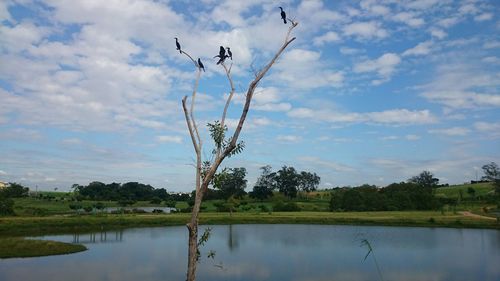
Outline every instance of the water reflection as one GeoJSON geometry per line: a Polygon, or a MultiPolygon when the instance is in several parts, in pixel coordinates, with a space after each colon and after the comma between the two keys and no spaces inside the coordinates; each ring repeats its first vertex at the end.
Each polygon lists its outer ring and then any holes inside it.
{"type": "MultiPolygon", "coordinates": [[[[198,281],[227,280],[292,280],[296,281],[357,280],[377,280],[377,270],[371,258],[363,261],[368,249],[360,247],[360,238],[368,239],[373,248],[385,280],[500,280],[500,270],[498,266],[500,260],[500,231],[491,230],[377,227],[286,225],[226,225],[212,227],[212,236],[206,245],[201,249],[203,256],[198,269],[198,281]],[[215,259],[206,259],[206,253],[210,250],[216,250],[215,259]]],[[[0,280],[55,280],[121,280],[125,281],[148,280],[185,280],[187,233],[184,226],[176,227],[131,229],[122,231],[42,237],[46,239],[84,243],[90,249],[85,252],[69,255],[37,258],[0,260],[0,280]]]]}
{"type": "Polygon", "coordinates": [[[82,244],[105,243],[122,242],[123,240],[123,235],[124,231],[122,229],[118,231],[109,232],[111,231],[105,231],[97,233],[81,234],[79,233],[73,234],[73,238],[71,242],[72,243],[82,244]]]}

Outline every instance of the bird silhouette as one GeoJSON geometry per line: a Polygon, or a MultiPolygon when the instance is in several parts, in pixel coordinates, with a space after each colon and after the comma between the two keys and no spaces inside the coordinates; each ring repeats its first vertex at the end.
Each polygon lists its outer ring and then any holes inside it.
{"type": "Polygon", "coordinates": [[[179,44],[178,39],[179,38],[175,37],[176,43],[176,49],[179,50],[180,53],[182,54],[180,42],[179,44]]]}
{"type": "Polygon", "coordinates": [[[204,71],[205,73],[205,69],[203,63],[202,63],[200,58],[198,58],[198,67],[204,71]]]}
{"type": "Polygon", "coordinates": [[[226,56],[225,52],[225,48],[222,46],[220,46],[219,54],[220,58],[224,58],[224,60],[226,56]]]}
{"type": "Polygon", "coordinates": [[[283,9],[282,7],[279,7],[281,11],[281,17],[283,20],[284,24],[287,24],[286,15],[286,14],[283,9]]]}
{"type": "Polygon", "coordinates": [[[232,61],[232,53],[229,46],[228,48],[227,46],[227,51],[228,55],[226,56],[229,57],[232,61]]]}

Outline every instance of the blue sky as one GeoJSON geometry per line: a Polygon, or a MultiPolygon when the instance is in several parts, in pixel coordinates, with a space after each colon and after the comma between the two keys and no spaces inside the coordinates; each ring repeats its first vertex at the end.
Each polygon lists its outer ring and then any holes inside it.
{"type": "MultiPolygon", "coordinates": [[[[283,6],[289,17],[300,22],[293,35],[298,37],[259,86],[242,137],[246,144],[245,152],[226,161],[222,166],[247,168],[250,190],[262,165],[271,165],[275,170],[286,164],[321,175],[321,188],[368,183],[380,186],[405,180],[425,170],[431,171],[444,183],[461,183],[481,176],[481,166],[492,161],[500,163],[500,24],[499,1],[393,0],[332,1],[242,1],[162,1],[119,1],[7,0],[0,3],[0,180],[20,182],[33,187],[66,190],[74,183],[139,181],[172,191],[191,191],[194,185],[194,154],[181,109],[181,98],[191,92],[195,74],[192,64],[176,51],[174,37],[179,37],[183,49],[204,61],[207,72],[202,75],[196,109],[197,122],[205,124],[219,118],[229,87],[221,68],[213,60],[219,45],[230,46],[233,53],[233,73],[237,92],[229,113],[228,128],[233,130],[253,68],[262,67],[283,41],[288,27],[281,22],[278,6],[283,6]]],[[[204,129],[206,156],[210,154],[210,142],[204,129]]]]}

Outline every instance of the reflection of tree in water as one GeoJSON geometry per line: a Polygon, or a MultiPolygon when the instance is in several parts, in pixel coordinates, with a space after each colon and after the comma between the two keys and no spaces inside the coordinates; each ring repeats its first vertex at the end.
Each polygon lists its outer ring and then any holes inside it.
{"type": "Polygon", "coordinates": [[[238,238],[237,231],[233,231],[233,227],[230,223],[228,230],[229,230],[228,241],[228,246],[231,252],[239,247],[239,243],[238,238]]]}
{"type": "Polygon", "coordinates": [[[73,234],[73,238],[72,243],[82,243],[86,244],[97,243],[107,243],[122,242],[123,240],[123,230],[119,230],[119,231],[110,232],[102,231],[104,232],[94,233],[84,233],[86,234],[77,233],[73,234]]]}

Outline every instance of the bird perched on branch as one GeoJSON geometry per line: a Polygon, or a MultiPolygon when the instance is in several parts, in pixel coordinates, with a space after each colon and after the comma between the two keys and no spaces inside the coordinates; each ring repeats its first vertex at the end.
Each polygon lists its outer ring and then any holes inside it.
{"type": "Polygon", "coordinates": [[[179,44],[178,39],[179,38],[175,37],[176,43],[176,49],[179,50],[180,53],[182,54],[180,42],[179,44]]]}
{"type": "Polygon", "coordinates": [[[219,64],[224,62],[224,61],[227,57],[225,49],[223,46],[220,46],[219,53],[220,54],[213,57],[215,58],[219,57],[219,61],[215,64],[219,65],[219,64]]]}
{"type": "Polygon", "coordinates": [[[204,71],[205,73],[205,69],[203,63],[202,63],[200,58],[198,58],[198,67],[204,71]]]}
{"type": "Polygon", "coordinates": [[[232,53],[229,46],[228,48],[227,46],[227,51],[228,55],[225,57],[229,57],[232,61],[232,53]]]}
{"type": "Polygon", "coordinates": [[[281,17],[285,25],[286,23],[287,25],[286,14],[282,7],[279,7],[281,11],[281,17]]]}
{"type": "Polygon", "coordinates": [[[219,54],[220,58],[224,58],[224,60],[226,56],[225,52],[225,48],[222,46],[220,46],[219,54]]]}

